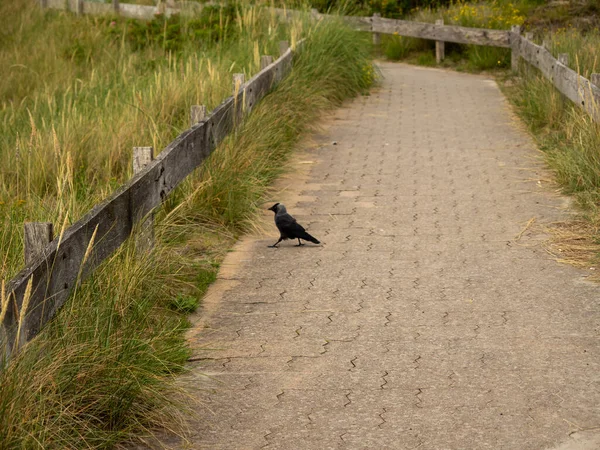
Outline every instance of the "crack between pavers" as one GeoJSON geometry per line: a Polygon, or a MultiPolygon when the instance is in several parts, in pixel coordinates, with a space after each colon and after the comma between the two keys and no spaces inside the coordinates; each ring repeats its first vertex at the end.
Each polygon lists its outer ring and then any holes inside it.
{"type": "Polygon", "coordinates": [[[415,367],[414,365],[413,370],[415,370],[419,369],[420,365],[419,360],[421,359],[421,355],[418,355],[416,359],[413,360],[413,364],[415,364],[415,367]]]}
{"type": "Polygon", "coordinates": [[[385,389],[384,386],[388,384],[388,380],[387,382],[386,377],[390,374],[386,371],[384,371],[384,373],[381,378],[382,378],[383,382],[380,386],[380,389],[385,389]]]}
{"type": "Polygon", "coordinates": [[[391,311],[390,313],[389,311],[385,317],[386,323],[385,321],[384,326],[388,326],[391,322],[390,318],[392,315],[391,311]]]}
{"type": "Polygon", "coordinates": [[[363,308],[364,298],[360,297],[362,298],[360,299],[358,305],[358,309],[355,310],[356,313],[360,312],[363,308]]]}
{"type": "Polygon", "coordinates": [[[382,422],[377,425],[379,429],[382,429],[382,427],[386,422],[385,418],[382,416],[387,412],[385,407],[382,408],[383,411],[380,413],[378,415],[382,422]]]}
{"type": "Polygon", "coordinates": [[[346,403],[342,406],[346,407],[352,403],[350,396],[352,393],[352,391],[348,391],[345,395],[345,396],[347,400],[347,403],[346,403]]]}
{"type": "Polygon", "coordinates": [[[424,391],[420,388],[418,388],[418,392],[415,395],[417,401],[415,404],[416,407],[421,408],[422,408],[422,400],[420,397],[423,392],[424,391]]]}

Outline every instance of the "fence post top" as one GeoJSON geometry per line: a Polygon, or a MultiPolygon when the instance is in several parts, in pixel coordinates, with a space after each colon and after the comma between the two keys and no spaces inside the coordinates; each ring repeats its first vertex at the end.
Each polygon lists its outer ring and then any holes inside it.
{"type": "Polygon", "coordinates": [[[511,28],[511,32],[520,34],[522,29],[523,28],[519,25],[512,25],[511,28]]]}

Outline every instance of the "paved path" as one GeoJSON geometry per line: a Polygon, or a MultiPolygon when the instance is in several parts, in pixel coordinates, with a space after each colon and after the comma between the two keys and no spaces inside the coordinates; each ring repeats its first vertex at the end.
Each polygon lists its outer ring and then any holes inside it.
{"type": "Polygon", "coordinates": [[[566,217],[565,200],[551,192],[530,138],[519,128],[496,84],[484,77],[383,63],[384,84],[369,97],[361,97],[339,110],[306,158],[314,162],[306,176],[290,184],[301,194],[286,206],[325,245],[297,248],[288,242],[276,250],[265,247],[278,237],[274,227],[270,238],[246,242],[228,261],[216,289],[207,300],[204,317],[191,337],[197,349],[192,384],[199,388],[202,420],[195,425],[191,448],[219,449],[283,448],[290,449],[508,449],[581,448],[600,448],[600,440],[588,447],[571,446],[600,424],[599,287],[584,280],[585,272],[554,262],[541,246],[544,235],[526,225],[534,216],[538,224],[566,217]],[[240,263],[236,271],[227,265],[232,259],[240,263]],[[219,300],[218,289],[229,288],[219,300]]]}

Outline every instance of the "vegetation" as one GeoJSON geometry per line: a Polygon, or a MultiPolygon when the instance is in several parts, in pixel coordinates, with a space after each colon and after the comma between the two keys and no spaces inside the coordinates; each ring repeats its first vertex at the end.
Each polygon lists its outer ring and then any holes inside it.
{"type": "MultiPolygon", "coordinates": [[[[0,4],[0,15],[11,18],[0,48],[0,102],[0,171],[0,255],[2,280],[11,277],[21,265],[22,245],[21,227],[24,219],[68,224],[130,176],[130,147],[151,144],[159,150],[185,127],[191,104],[205,104],[211,109],[230,93],[232,72],[256,73],[260,54],[275,54],[278,39],[287,38],[293,45],[302,35],[309,38],[290,75],[259,105],[237,133],[226,140],[197,173],[184,182],[158,212],[156,219],[157,246],[151,254],[139,254],[132,242],[122,247],[80,286],[54,320],[0,372],[0,448],[108,448],[162,426],[180,433],[185,429],[186,399],[177,393],[173,381],[190,353],[183,336],[188,325],[185,314],[193,310],[215,274],[222,256],[238,234],[252,228],[257,208],[262,203],[270,181],[283,170],[286,158],[300,134],[314,123],[320,112],[367,89],[373,81],[368,40],[335,21],[317,25],[305,20],[281,26],[272,15],[247,5],[214,11],[205,24],[210,38],[194,41],[198,27],[182,19],[157,21],[142,25],[115,18],[75,17],[66,13],[38,12],[33,2],[8,1],[0,4]],[[161,37],[154,31],[161,26],[168,31],[161,37]],[[213,26],[218,11],[220,28],[213,26]]],[[[2,308],[7,307],[3,288],[2,308]]]]}

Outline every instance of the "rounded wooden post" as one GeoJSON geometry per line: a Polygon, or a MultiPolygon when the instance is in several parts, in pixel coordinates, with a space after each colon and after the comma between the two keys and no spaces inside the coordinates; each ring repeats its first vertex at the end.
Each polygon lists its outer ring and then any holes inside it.
{"type": "Polygon", "coordinates": [[[206,116],[206,106],[204,105],[194,105],[191,107],[191,111],[190,115],[191,119],[191,124],[192,126],[202,121],[206,116]]]}
{"type": "MultiPolygon", "coordinates": [[[[436,60],[437,64],[439,64],[444,60],[445,56],[445,42],[443,41],[436,41],[435,45],[436,49],[436,60]]],[[[439,26],[443,26],[445,24],[444,23],[443,19],[440,19],[436,20],[435,24],[439,26]]]]}
{"type": "Polygon", "coordinates": [[[120,4],[119,0],[112,0],[113,9],[116,14],[119,14],[120,9],[119,2],[120,4]]]}
{"type": "Polygon", "coordinates": [[[24,251],[25,265],[28,267],[32,265],[37,258],[43,255],[45,249],[50,242],[54,239],[53,230],[53,224],[49,222],[24,222],[24,251]]]}
{"type": "Polygon", "coordinates": [[[379,29],[378,28],[378,24],[380,17],[381,19],[381,14],[379,13],[374,13],[372,17],[372,33],[373,45],[378,47],[381,43],[381,34],[373,30],[379,29]]]}
{"type": "Polygon", "coordinates": [[[233,83],[232,81],[233,87],[233,95],[237,95],[245,81],[245,77],[243,73],[234,73],[233,76],[233,83]]]}
{"type": "Polygon", "coordinates": [[[42,8],[43,9],[47,7],[47,0],[39,0],[39,3],[38,1],[40,8],[42,8]]]}
{"type": "Polygon", "coordinates": [[[520,47],[521,33],[521,27],[517,25],[511,27],[510,35],[511,55],[511,67],[512,71],[516,73],[519,68],[520,47]]]}
{"type": "Polygon", "coordinates": [[[287,41],[280,41],[279,44],[280,56],[284,54],[289,48],[289,42],[287,41]]]}
{"type": "MultiPolygon", "coordinates": [[[[146,252],[150,251],[154,246],[154,213],[150,213],[146,218],[138,217],[135,220],[143,219],[139,227],[139,232],[136,236],[136,249],[146,252]]],[[[134,175],[142,171],[149,164],[154,160],[154,156],[153,147],[133,147],[133,157],[132,162],[134,175]]]]}
{"type": "Polygon", "coordinates": [[[273,61],[273,57],[269,55],[262,55],[260,61],[260,69],[262,70],[269,66],[273,61]]]}
{"type": "Polygon", "coordinates": [[[76,14],[79,15],[83,15],[84,13],[84,0],[77,0],[76,3],[76,14]]]}
{"type": "Polygon", "coordinates": [[[562,64],[568,67],[569,63],[569,54],[565,53],[562,53],[558,55],[558,61],[562,64]]]}

